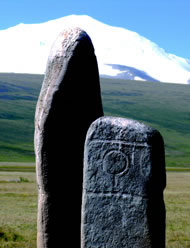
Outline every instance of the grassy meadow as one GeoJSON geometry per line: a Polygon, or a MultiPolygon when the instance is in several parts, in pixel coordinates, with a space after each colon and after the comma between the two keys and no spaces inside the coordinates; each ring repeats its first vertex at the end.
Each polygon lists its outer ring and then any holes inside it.
{"type": "MultiPolygon", "coordinates": [[[[0,200],[1,204],[0,211],[0,248],[36,248],[36,226],[37,204],[37,190],[35,172],[22,172],[19,167],[17,171],[1,171],[0,172],[0,200]]],[[[189,216],[190,208],[190,173],[184,172],[167,172],[167,187],[165,191],[166,219],[166,248],[186,248],[190,247],[190,214],[189,216]]],[[[25,167],[29,166],[29,164],[22,164],[21,166],[25,167]]],[[[16,170],[16,166],[14,163],[15,169],[16,170]]]]}
{"type": "Polygon", "coordinates": [[[26,172],[0,171],[0,209],[0,247],[3,248],[36,248],[36,223],[37,201],[37,190],[35,176],[35,172],[26,172]]]}
{"type": "MultiPolygon", "coordinates": [[[[167,187],[165,191],[166,217],[166,248],[190,248],[190,148],[190,107],[189,103],[190,95],[190,85],[185,85],[142,82],[125,80],[107,79],[101,78],[101,86],[103,106],[105,115],[118,116],[138,120],[147,124],[159,130],[163,137],[165,142],[166,161],[167,171],[167,187]]],[[[34,160],[35,161],[33,144],[34,124],[34,115],[37,100],[43,79],[43,75],[16,74],[0,73],[0,185],[0,248],[36,248],[36,225],[37,203],[37,191],[34,160]]]]}
{"type": "Polygon", "coordinates": [[[166,218],[166,248],[190,248],[190,191],[190,173],[168,172],[167,175],[167,186],[165,192],[166,218]]]}

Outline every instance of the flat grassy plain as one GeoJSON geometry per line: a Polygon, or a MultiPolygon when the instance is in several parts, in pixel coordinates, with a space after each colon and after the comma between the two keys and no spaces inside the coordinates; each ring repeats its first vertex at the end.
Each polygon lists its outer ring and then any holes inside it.
{"type": "Polygon", "coordinates": [[[37,189],[35,177],[35,172],[26,172],[0,171],[0,217],[0,247],[3,248],[32,248],[36,247],[36,224],[37,202],[37,189]]]}
{"type": "Polygon", "coordinates": [[[190,173],[168,172],[167,175],[167,187],[165,191],[166,218],[166,248],[185,248],[190,247],[190,190],[190,173]]]}
{"type": "MultiPolygon", "coordinates": [[[[0,217],[0,248],[36,248],[36,227],[37,205],[37,189],[35,172],[26,172],[0,171],[0,217]]],[[[165,191],[166,219],[166,248],[189,248],[190,246],[190,173],[168,172],[167,175],[167,187],[165,191]]],[[[24,165],[28,167],[28,164],[24,165]]]]}

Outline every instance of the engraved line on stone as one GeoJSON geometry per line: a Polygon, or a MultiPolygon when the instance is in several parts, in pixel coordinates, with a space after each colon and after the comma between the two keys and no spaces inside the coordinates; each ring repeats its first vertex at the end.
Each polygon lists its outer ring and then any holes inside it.
{"type": "Polygon", "coordinates": [[[127,193],[122,192],[120,193],[121,192],[111,191],[112,192],[108,191],[110,192],[105,191],[101,192],[103,191],[99,192],[100,191],[95,192],[91,192],[87,191],[87,195],[90,196],[97,196],[97,195],[101,197],[102,195],[102,197],[106,196],[110,197],[114,195],[115,196],[125,198],[130,197],[134,197],[143,199],[147,200],[145,199],[150,199],[144,195],[140,195],[127,193]]]}
{"type": "Polygon", "coordinates": [[[146,142],[141,142],[143,143],[139,142],[125,142],[121,140],[122,141],[112,140],[104,140],[92,139],[94,140],[90,141],[90,143],[110,143],[123,144],[129,146],[144,147],[152,147],[152,146],[147,144],[146,142]]]}

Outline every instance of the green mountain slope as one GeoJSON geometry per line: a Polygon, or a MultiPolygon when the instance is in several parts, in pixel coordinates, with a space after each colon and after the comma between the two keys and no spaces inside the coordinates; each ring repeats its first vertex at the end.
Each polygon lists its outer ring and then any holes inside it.
{"type": "Polygon", "coordinates": [[[34,121],[34,115],[36,103],[39,93],[43,77],[44,76],[38,75],[16,74],[0,74],[0,161],[34,161],[33,143],[34,121]]]}
{"type": "Polygon", "coordinates": [[[105,113],[108,115],[120,116],[135,119],[141,121],[159,130],[164,137],[165,145],[167,166],[190,166],[190,105],[188,104],[190,97],[190,86],[186,85],[158,83],[127,81],[102,80],[102,93],[105,113]]]}
{"type": "MultiPolygon", "coordinates": [[[[159,130],[163,136],[165,141],[167,166],[177,166],[190,167],[190,108],[188,101],[190,98],[190,85],[168,84],[132,81],[111,79],[101,79],[101,86],[104,111],[105,115],[118,116],[135,119],[143,122],[159,130]]],[[[43,75],[16,74],[0,74],[0,161],[34,161],[33,139],[34,127],[34,116],[36,103],[40,90],[43,79],[43,75]]]]}

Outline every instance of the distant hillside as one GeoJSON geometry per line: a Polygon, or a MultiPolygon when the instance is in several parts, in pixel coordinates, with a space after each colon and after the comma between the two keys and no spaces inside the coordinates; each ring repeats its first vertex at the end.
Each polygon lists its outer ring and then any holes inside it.
{"type": "Polygon", "coordinates": [[[34,120],[34,115],[36,103],[39,93],[42,81],[44,80],[42,75],[15,74],[0,74],[0,137],[0,161],[27,161],[34,160],[33,144],[34,120]]]}
{"type": "MultiPolygon", "coordinates": [[[[190,167],[190,107],[189,103],[190,95],[190,85],[167,84],[125,80],[111,79],[101,79],[102,98],[105,115],[119,116],[138,120],[150,125],[158,129],[164,137],[166,148],[166,156],[167,166],[177,166],[190,167]]],[[[11,161],[18,162],[34,161],[33,137],[34,129],[34,118],[35,108],[43,79],[43,75],[17,74],[12,74],[0,73],[0,161],[11,161]]]]}

